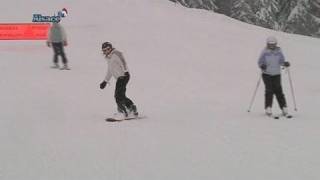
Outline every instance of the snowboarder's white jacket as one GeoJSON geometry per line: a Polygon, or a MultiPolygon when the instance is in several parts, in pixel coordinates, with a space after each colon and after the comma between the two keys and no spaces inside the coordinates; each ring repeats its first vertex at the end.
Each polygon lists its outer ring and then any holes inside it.
{"type": "Polygon", "coordinates": [[[107,73],[105,77],[105,81],[108,82],[109,82],[112,76],[116,79],[117,79],[120,77],[125,75],[125,72],[128,72],[128,70],[126,62],[121,52],[115,49],[113,49],[110,54],[106,56],[108,67],[107,73]]]}
{"type": "Polygon", "coordinates": [[[264,69],[263,72],[264,74],[273,75],[277,75],[281,74],[281,67],[284,63],[285,62],[285,58],[279,46],[275,50],[271,50],[267,48],[265,48],[261,54],[259,59],[258,62],[258,66],[260,67],[263,65],[267,66],[266,67],[265,71],[264,69]]]}

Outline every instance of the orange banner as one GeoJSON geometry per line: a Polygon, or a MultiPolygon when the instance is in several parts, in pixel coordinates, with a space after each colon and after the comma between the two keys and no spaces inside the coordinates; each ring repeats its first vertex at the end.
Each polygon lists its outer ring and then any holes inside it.
{"type": "Polygon", "coordinates": [[[1,24],[0,22],[0,40],[43,40],[47,39],[48,35],[48,31],[50,27],[50,23],[19,23],[5,24],[1,24]]]}

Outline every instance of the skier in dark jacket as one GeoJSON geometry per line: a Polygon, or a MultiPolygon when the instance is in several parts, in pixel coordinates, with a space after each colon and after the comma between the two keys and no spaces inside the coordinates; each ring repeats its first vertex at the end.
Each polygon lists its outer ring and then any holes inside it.
{"type": "Polygon", "coordinates": [[[265,85],[265,111],[267,115],[272,115],[272,110],[273,96],[275,95],[279,104],[280,108],[282,111],[283,115],[287,115],[288,113],[287,105],[284,93],[283,92],[281,82],[281,66],[285,67],[289,67],[290,63],[286,61],[284,56],[281,50],[277,45],[277,39],[274,37],[267,37],[267,45],[260,56],[258,62],[258,66],[261,68],[263,81],[265,85]]]}
{"type": "Polygon", "coordinates": [[[115,117],[114,119],[120,119],[120,120],[125,118],[132,114],[136,117],[138,116],[137,108],[134,104],[131,99],[129,99],[126,95],[126,86],[130,79],[130,76],[126,61],[121,52],[120,52],[114,48],[113,47],[111,43],[107,42],[106,42],[102,44],[102,48],[103,54],[104,54],[108,64],[108,68],[106,76],[104,80],[100,85],[100,89],[104,89],[106,85],[110,80],[113,76],[116,80],[115,98],[118,108],[118,112],[115,117]]]}

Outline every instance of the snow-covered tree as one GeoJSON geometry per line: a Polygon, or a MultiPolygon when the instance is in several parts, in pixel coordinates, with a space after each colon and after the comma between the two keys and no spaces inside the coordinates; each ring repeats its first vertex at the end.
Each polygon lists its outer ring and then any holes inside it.
{"type": "Polygon", "coordinates": [[[256,18],[256,23],[263,27],[275,29],[279,29],[279,26],[277,21],[277,17],[279,10],[279,1],[277,0],[258,0],[255,2],[255,6],[256,10],[255,13],[257,20],[256,18]]]}
{"type": "Polygon", "coordinates": [[[297,4],[297,0],[293,0],[289,1],[285,0],[280,0],[279,3],[280,9],[278,15],[278,22],[280,30],[284,30],[287,24],[288,18],[291,12],[295,7],[297,4]]]}
{"type": "Polygon", "coordinates": [[[285,30],[289,32],[312,36],[313,34],[318,33],[319,29],[319,23],[314,15],[311,14],[311,7],[312,7],[309,0],[298,0],[297,4],[288,17],[287,21],[287,25],[285,30]]]}
{"type": "Polygon", "coordinates": [[[247,0],[235,0],[232,5],[231,14],[230,16],[239,20],[252,24],[254,24],[256,20],[256,18],[255,14],[252,9],[252,5],[251,7],[247,0]]]}
{"type": "Polygon", "coordinates": [[[300,34],[320,37],[320,0],[169,0],[171,1],[179,3],[184,6],[192,8],[198,8],[205,9],[221,13],[239,20],[252,24],[272,29],[285,31],[287,32],[300,34]]]}
{"type": "Polygon", "coordinates": [[[216,0],[216,3],[215,3],[218,9],[217,10],[218,13],[224,14],[228,16],[232,15],[231,14],[231,9],[233,8],[233,4],[234,0],[216,0]]]}
{"type": "Polygon", "coordinates": [[[320,20],[320,0],[310,0],[310,13],[317,18],[319,18],[320,20]]]}
{"type": "Polygon", "coordinates": [[[215,3],[216,3],[217,0],[169,0],[174,2],[178,2],[182,5],[187,7],[194,8],[204,9],[216,11],[218,8],[215,3]]]}

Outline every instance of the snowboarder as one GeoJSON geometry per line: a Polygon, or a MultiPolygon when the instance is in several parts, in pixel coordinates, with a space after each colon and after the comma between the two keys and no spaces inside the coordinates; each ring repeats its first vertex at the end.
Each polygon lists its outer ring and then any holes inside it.
{"type": "Polygon", "coordinates": [[[133,102],[127,97],[126,96],[126,88],[128,81],[129,83],[130,75],[128,69],[127,64],[122,53],[114,48],[110,42],[105,42],[102,44],[102,48],[103,54],[104,54],[107,61],[108,67],[107,73],[104,80],[100,85],[100,89],[104,89],[105,87],[109,82],[112,76],[116,79],[116,84],[115,93],[114,97],[117,104],[118,113],[116,113],[114,119],[117,119],[122,120],[126,118],[131,114],[137,117],[138,115],[137,109],[133,102]]]}
{"type": "Polygon", "coordinates": [[[59,54],[62,58],[63,66],[61,69],[62,70],[69,70],[68,63],[64,50],[64,46],[66,46],[68,45],[65,31],[61,24],[57,22],[53,22],[48,35],[47,46],[53,48],[54,54],[53,60],[54,64],[52,67],[53,68],[59,68],[58,59],[59,54]]]}
{"type": "Polygon", "coordinates": [[[266,47],[261,54],[258,61],[258,65],[262,71],[262,78],[265,85],[265,113],[270,116],[272,115],[272,110],[273,96],[275,95],[282,113],[284,116],[288,115],[288,111],[285,96],[282,89],[281,80],[281,66],[286,67],[290,67],[290,62],[286,61],[280,47],[277,46],[277,39],[271,36],[267,38],[267,43],[266,47]]]}

